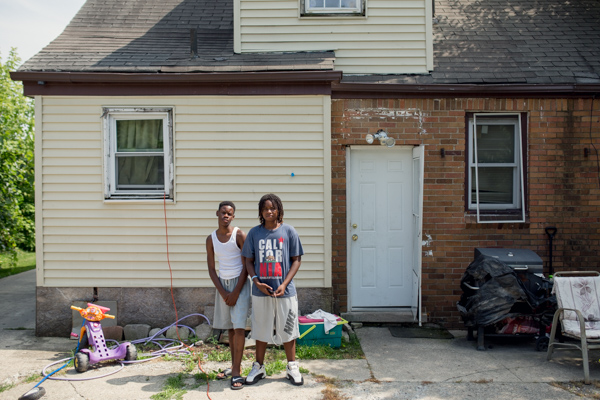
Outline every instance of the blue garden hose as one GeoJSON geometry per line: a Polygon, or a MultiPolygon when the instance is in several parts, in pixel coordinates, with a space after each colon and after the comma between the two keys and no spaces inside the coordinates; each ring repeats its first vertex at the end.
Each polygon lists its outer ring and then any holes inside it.
{"type": "MultiPolygon", "coordinates": [[[[20,397],[18,400],[33,400],[41,398],[45,393],[45,389],[38,386],[42,383],[52,375],[66,367],[70,362],[72,358],[69,358],[64,365],[48,374],[30,390],[20,397]]],[[[81,337],[78,341],[77,347],[74,353],[77,353],[81,342],[81,337]]],[[[85,321],[85,318],[82,322],[82,328],[85,321]]]]}

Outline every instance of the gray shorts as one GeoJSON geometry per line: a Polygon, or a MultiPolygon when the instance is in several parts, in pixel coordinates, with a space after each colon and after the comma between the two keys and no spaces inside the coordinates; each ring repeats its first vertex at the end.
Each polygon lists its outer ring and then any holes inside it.
{"type": "MultiPolygon", "coordinates": [[[[213,329],[245,329],[250,306],[250,293],[251,288],[249,279],[247,279],[242,289],[235,305],[231,307],[227,305],[217,290],[215,298],[215,306],[213,324],[213,329]]],[[[226,291],[231,292],[236,288],[239,277],[229,279],[218,278],[226,291]]]]}
{"type": "Polygon", "coordinates": [[[251,338],[263,342],[280,345],[291,341],[299,337],[298,312],[298,302],[296,296],[285,298],[276,298],[270,297],[252,296],[252,327],[251,338]]]}

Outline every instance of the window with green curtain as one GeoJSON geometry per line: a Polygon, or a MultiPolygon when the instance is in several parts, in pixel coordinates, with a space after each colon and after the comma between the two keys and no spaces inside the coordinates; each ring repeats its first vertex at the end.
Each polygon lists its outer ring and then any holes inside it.
{"type": "Polygon", "coordinates": [[[163,190],[165,185],[164,178],[164,164],[163,119],[150,119],[146,120],[116,120],[116,139],[115,164],[116,186],[117,190],[163,190]]]}

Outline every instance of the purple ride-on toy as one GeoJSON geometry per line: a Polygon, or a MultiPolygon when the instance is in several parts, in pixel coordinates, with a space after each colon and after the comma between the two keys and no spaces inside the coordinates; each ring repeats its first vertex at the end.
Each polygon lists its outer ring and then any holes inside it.
{"type": "Polygon", "coordinates": [[[111,309],[91,303],[87,303],[88,307],[84,309],[76,306],[71,306],[71,309],[79,311],[85,322],[81,329],[78,346],[79,351],[75,355],[74,360],[74,364],[76,371],[81,373],[87,371],[91,365],[104,361],[115,360],[119,360],[132,361],[137,359],[137,351],[134,345],[129,342],[124,342],[115,348],[108,348],[105,340],[100,321],[105,318],[115,319],[113,315],[105,314],[111,309]],[[93,350],[88,349],[89,344],[93,350]]]}

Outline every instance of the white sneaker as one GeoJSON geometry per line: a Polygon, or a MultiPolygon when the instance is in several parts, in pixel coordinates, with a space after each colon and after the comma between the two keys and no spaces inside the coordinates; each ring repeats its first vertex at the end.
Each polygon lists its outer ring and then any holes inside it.
{"type": "Polygon", "coordinates": [[[266,374],[264,365],[261,366],[258,362],[254,362],[252,366],[252,368],[249,374],[247,375],[245,384],[248,385],[252,385],[259,381],[260,380],[265,378],[266,374]]]}
{"type": "Polygon", "coordinates": [[[293,384],[298,386],[303,385],[304,381],[302,376],[299,370],[299,363],[295,361],[291,362],[288,362],[286,369],[287,377],[291,382],[293,384]]]}

